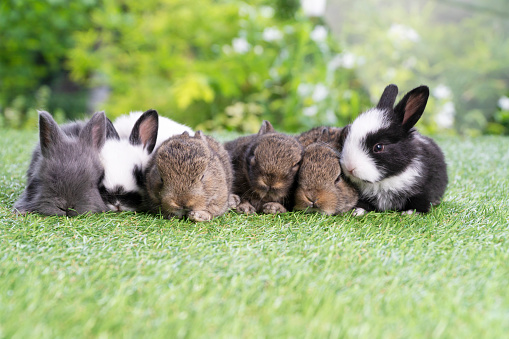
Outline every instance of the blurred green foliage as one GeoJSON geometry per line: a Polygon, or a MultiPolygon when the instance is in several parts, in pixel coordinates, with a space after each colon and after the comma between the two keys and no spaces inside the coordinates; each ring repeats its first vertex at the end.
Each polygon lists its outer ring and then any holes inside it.
{"type": "Polygon", "coordinates": [[[62,66],[75,42],[72,32],[90,26],[89,14],[91,9],[99,2],[95,0],[78,0],[74,1],[58,0],[3,0],[0,4],[0,105],[1,116],[0,124],[13,127],[32,127],[37,119],[37,114],[34,107],[53,110],[59,107],[71,113],[79,109],[84,110],[86,101],[82,100],[81,105],[76,105],[78,92],[75,88],[71,94],[64,93],[52,93],[51,87],[59,87],[60,83],[65,81],[67,70],[62,66]]]}
{"type": "Polygon", "coordinates": [[[286,131],[302,130],[317,125],[346,125],[360,112],[375,103],[386,85],[395,82],[404,93],[421,84],[430,86],[432,94],[419,128],[429,133],[454,130],[469,135],[484,133],[509,134],[509,109],[502,98],[509,96],[509,22],[506,15],[509,11],[505,0],[469,1],[446,0],[442,1],[418,0],[414,2],[373,0],[328,0],[326,18],[304,16],[299,0],[255,0],[248,2],[233,0],[148,0],[141,2],[133,0],[4,0],[0,5],[0,125],[19,128],[36,126],[36,109],[47,109],[61,119],[78,117],[92,108],[90,90],[99,87],[110,89],[108,98],[96,109],[104,109],[111,118],[135,110],[157,109],[161,114],[200,129],[255,132],[264,118],[286,131]],[[335,30],[334,37],[326,22],[335,30]]]}
{"type": "Polygon", "coordinates": [[[109,115],[115,116],[134,110],[156,109],[162,114],[200,129],[213,130],[223,129],[250,132],[258,130],[262,119],[268,119],[284,130],[293,131],[318,124],[347,124],[353,113],[358,113],[362,103],[369,104],[368,98],[356,78],[354,72],[337,66],[331,70],[331,62],[339,51],[338,46],[324,26],[309,19],[298,10],[300,6],[298,1],[253,1],[249,2],[204,0],[191,2],[183,0],[144,1],[142,6],[137,0],[106,1],[92,12],[92,28],[75,33],[77,43],[69,54],[69,67],[75,80],[91,85],[109,85],[113,90],[105,108],[109,115]]]}
{"type": "Polygon", "coordinates": [[[509,7],[506,0],[449,0],[439,1],[419,0],[411,2],[400,0],[389,2],[382,0],[360,0],[355,2],[344,0],[329,0],[329,13],[341,13],[340,18],[334,17],[331,23],[344,46],[356,61],[357,73],[371,93],[377,93],[388,83],[398,84],[400,91],[405,92],[421,84],[429,85],[432,94],[424,119],[424,127],[430,132],[452,127],[461,134],[472,135],[484,133],[509,134],[509,122],[498,104],[500,98],[508,94],[509,82],[509,7]]]}

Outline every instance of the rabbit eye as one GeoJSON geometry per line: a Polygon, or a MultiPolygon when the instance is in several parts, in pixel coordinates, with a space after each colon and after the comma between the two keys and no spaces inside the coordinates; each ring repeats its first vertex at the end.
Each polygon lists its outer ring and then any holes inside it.
{"type": "Polygon", "coordinates": [[[341,180],[341,175],[338,175],[335,181],[335,184],[338,184],[341,180]]]}
{"type": "Polygon", "coordinates": [[[384,146],[383,144],[379,143],[377,144],[373,147],[373,152],[375,153],[379,153],[383,152],[385,147],[384,146]]]}

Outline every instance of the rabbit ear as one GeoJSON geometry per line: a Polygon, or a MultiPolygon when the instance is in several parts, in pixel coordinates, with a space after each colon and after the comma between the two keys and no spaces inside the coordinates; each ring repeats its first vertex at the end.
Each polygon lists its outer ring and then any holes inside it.
{"type": "Polygon", "coordinates": [[[45,111],[38,111],[39,115],[39,131],[41,152],[44,157],[50,156],[51,150],[57,145],[61,143],[65,136],[58,125],[49,113],[45,111]]]}
{"type": "Polygon", "coordinates": [[[93,148],[97,149],[101,149],[105,142],[106,138],[106,118],[105,114],[102,110],[101,112],[96,112],[84,127],[80,133],[79,137],[82,143],[87,144],[93,148]]]}
{"type": "Polygon", "coordinates": [[[270,132],[274,132],[274,129],[272,125],[269,121],[265,120],[262,123],[261,127],[258,133],[258,135],[262,135],[270,132]]]}
{"type": "Polygon", "coordinates": [[[130,143],[134,145],[142,145],[150,153],[152,152],[155,146],[157,138],[158,132],[158,114],[156,110],[151,109],[145,112],[139,117],[134,126],[131,132],[129,139],[130,143]]]}
{"type": "Polygon", "coordinates": [[[201,130],[200,130],[196,132],[195,133],[195,138],[196,138],[206,141],[206,140],[205,136],[201,130]]]}
{"type": "Polygon", "coordinates": [[[376,107],[380,109],[384,109],[386,108],[391,109],[395,106],[394,105],[398,92],[398,88],[395,84],[390,84],[385,88],[383,93],[376,107]]]}
{"type": "Polygon", "coordinates": [[[321,132],[318,138],[317,139],[318,142],[322,142],[327,143],[330,141],[330,135],[329,131],[327,127],[323,127],[325,128],[322,128],[321,132]]]}
{"type": "Polygon", "coordinates": [[[394,109],[395,116],[398,122],[407,130],[408,130],[414,126],[420,118],[424,111],[426,106],[429,95],[429,88],[426,86],[420,86],[407,93],[396,106],[394,109]]]}
{"type": "Polygon", "coordinates": [[[187,138],[187,137],[191,137],[190,136],[188,131],[184,131],[181,135],[187,138]]]}
{"type": "Polygon", "coordinates": [[[109,139],[114,139],[118,140],[120,139],[119,135],[110,119],[106,118],[106,138],[109,139]]]}

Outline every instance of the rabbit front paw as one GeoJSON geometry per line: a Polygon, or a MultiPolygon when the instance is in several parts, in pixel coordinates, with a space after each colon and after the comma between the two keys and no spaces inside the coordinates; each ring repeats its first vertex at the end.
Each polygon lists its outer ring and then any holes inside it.
{"type": "Polygon", "coordinates": [[[230,194],[229,196],[228,203],[228,207],[231,209],[236,209],[240,203],[240,201],[241,201],[239,196],[235,194],[230,194]]]}
{"type": "Polygon", "coordinates": [[[236,209],[237,212],[247,214],[256,213],[256,211],[255,207],[248,202],[239,203],[236,209]]]}
{"type": "Polygon", "coordinates": [[[270,214],[283,213],[287,212],[287,210],[284,206],[279,203],[275,202],[267,202],[269,203],[265,203],[262,208],[263,209],[263,213],[270,214]]]}
{"type": "Polygon", "coordinates": [[[209,212],[205,211],[201,211],[197,210],[199,211],[191,211],[188,213],[188,217],[190,220],[198,222],[209,221],[212,219],[212,215],[209,212]]]}

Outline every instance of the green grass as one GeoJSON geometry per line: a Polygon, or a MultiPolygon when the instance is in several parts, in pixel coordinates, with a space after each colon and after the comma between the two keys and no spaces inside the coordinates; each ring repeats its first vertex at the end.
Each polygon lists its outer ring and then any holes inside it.
{"type": "Polygon", "coordinates": [[[231,213],[205,224],[161,219],[156,216],[129,213],[88,215],[74,218],[12,215],[11,208],[24,187],[24,177],[36,133],[1,131],[0,156],[0,337],[43,338],[98,337],[223,337],[412,338],[496,338],[507,337],[509,328],[509,138],[485,137],[473,139],[451,138],[437,139],[447,155],[450,183],[443,203],[427,215],[403,216],[397,213],[371,213],[364,217],[307,215],[298,213],[279,215],[242,216],[231,213]]]}

